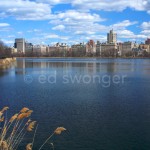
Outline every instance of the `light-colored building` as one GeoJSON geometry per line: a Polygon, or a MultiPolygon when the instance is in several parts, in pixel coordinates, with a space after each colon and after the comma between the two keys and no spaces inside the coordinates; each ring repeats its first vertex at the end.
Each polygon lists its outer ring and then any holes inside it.
{"type": "Polygon", "coordinates": [[[101,46],[101,55],[107,56],[111,55],[109,56],[116,56],[118,52],[118,47],[116,43],[102,43],[101,46]]]}
{"type": "Polygon", "coordinates": [[[73,51],[74,51],[78,50],[81,46],[81,44],[75,44],[71,46],[72,50],[73,51]]]}
{"type": "Polygon", "coordinates": [[[107,35],[107,43],[109,44],[113,43],[117,43],[117,34],[112,30],[114,29],[110,30],[110,31],[107,35]]]}
{"type": "Polygon", "coordinates": [[[33,47],[32,43],[30,43],[26,42],[25,45],[25,54],[31,54],[33,51],[33,47]]]}
{"type": "Polygon", "coordinates": [[[17,53],[17,48],[12,47],[11,50],[12,55],[13,54],[17,53]]]}
{"type": "Polygon", "coordinates": [[[16,38],[15,41],[14,47],[16,48],[18,53],[25,53],[25,39],[21,38],[16,38]]]}
{"type": "Polygon", "coordinates": [[[62,43],[56,46],[59,47],[60,52],[61,50],[64,51],[64,50],[67,51],[69,50],[69,46],[65,43],[62,43]]]}
{"type": "Polygon", "coordinates": [[[47,49],[47,54],[51,54],[50,53],[58,50],[60,49],[56,46],[48,46],[47,49]]]}
{"type": "Polygon", "coordinates": [[[110,50],[117,49],[117,44],[113,43],[112,44],[102,43],[101,46],[101,51],[106,51],[110,50]]]}
{"type": "Polygon", "coordinates": [[[124,56],[128,53],[132,52],[132,51],[134,47],[135,46],[133,42],[124,42],[123,44],[122,42],[121,55],[124,56]]]}
{"type": "Polygon", "coordinates": [[[70,50],[68,45],[65,43],[60,43],[62,44],[59,43],[54,44],[56,45],[48,46],[46,48],[46,54],[50,56],[54,56],[52,55],[57,56],[66,56],[66,53],[70,50]]]}
{"type": "Polygon", "coordinates": [[[43,45],[41,45],[41,53],[42,55],[46,55],[47,53],[47,46],[43,45]]]}
{"type": "Polygon", "coordinates": [[[87,53],[94,54],[96,53],[96,45],[94,41],[92,40],[90,40],[86,45],[86,53],[89,54],[87,53]]]}
{"type": "Polygon", "coordinates": [[[122,43],[117,43],[118,55],[121,56],[122,54],[122,43]]]}
{"type": "Polygon", "coordinates": [[[44,55],[47,54],[47,46],[43,45],[34,45],[33,48],[33,53],[36,54],[40,54],[44,55]]]}
{"type": "Polygon", "coordinates": [[[39,45],[33,45],[33,54],[36,55],[40,55],[41,53],[41,46],[39,45]]]}
{"type": "Polygon", "coordinates": [[[149,49],[148,47],[147,51],[150,55],[150,45],[149,43],[149,49]]]}

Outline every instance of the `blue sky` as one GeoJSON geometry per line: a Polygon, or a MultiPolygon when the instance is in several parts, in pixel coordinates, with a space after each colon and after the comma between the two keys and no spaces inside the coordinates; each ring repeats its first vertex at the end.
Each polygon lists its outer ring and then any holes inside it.
{"type": "Polygon", "coordinates": [[[86,42],[91,39],[98,41],[105,42],[107,37],[106,35],[109,30],[113,28],[116,33],[117,31],[118,38],[118,42],[128,41],[132,41],[143,42],[149,37],[150,38],[150,0],[91,0],[41,0],[4,0],[0,2],[0,39],[8,45],[13,45],[15,38],[25,38],[28,42],[32,42],[34,44],[45,44],[52,45],[58,42],[64,42],[69,44],[73,44],[82,42],[86,42]]]}

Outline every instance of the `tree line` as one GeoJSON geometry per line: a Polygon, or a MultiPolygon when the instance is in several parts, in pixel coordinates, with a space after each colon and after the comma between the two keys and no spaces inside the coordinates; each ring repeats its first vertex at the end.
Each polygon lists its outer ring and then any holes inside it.
{"type": "Polygon", "coordinates": [[[9,48],[6,44],[5,45],[3,41],[0,41],[0,58],[12,57],[11,56],[11,48],[9,48]]]}

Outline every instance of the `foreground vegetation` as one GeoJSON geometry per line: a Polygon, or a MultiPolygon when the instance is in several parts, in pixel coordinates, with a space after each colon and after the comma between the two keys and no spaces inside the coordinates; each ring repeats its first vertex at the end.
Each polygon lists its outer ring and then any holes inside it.
{"type": "MultiPolygon", "coordinates": [[[[15,114],[9,119],[7,117],[7,112],[9,108],[8,107],[4,107],[0,112],[0,122],[2,126],[1,125],[0,136],[0,150],[19,150],[19,147],[25,136],[27,132],[31,132],[34,131],[33,139],[32,139],[31,143],[28,143],[26,147],[26,150],[32,150],[34,145],[34,141],[38,127],[38,125],[36,121],[32,121],[30,118],[33,111],[25,107],[21,109],[19,113],[15,114]]],[[[50,140],[52,136],[62,134],[60,133],[66,130],[64,127],[58,127],[43,143],[39,149],[40,150],[44,147],[46,143],[50,140]]],[[[51,143],[53,150],[54,148],[53,143],[51,143]]]]}

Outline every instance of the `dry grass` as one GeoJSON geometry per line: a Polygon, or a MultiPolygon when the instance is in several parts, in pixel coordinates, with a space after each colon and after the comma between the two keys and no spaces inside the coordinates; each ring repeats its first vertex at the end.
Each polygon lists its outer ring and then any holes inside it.
{"type": "MultiPolygon", "coordinates": [[[[20,144],[23,140],[27,132],[31,132],[34,131],[34,135],[33,138],[32,143],[27,144],[26,149],[27,150],[32,150],[36,133],[38,126],[36,122],[31,120],[30,117],[33,112],[33,111],[28,108],[25,107],[21,109],[19,113],[15,114],[8,120],[7,115],[8,107],[4,107],[0,112],[0,125],[2,125],[0,131],[0,150],[19,150],[19,146],[20,144]]],[[[52,136],[56,134],[58,135],[62,133],[62,132],[66,130],[64,127],[58,127],[43,143],[39,149],[40,150],[44,147],[46,143],[50,140],[52,136]]],[[[54,146],[52,142],[52,146],[54,150],[54,146]]]]}

